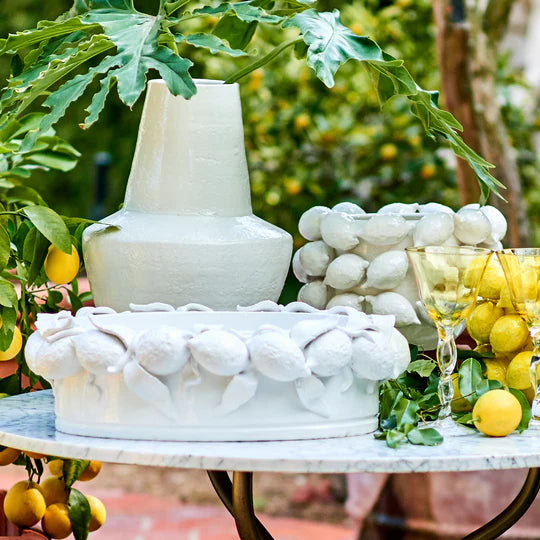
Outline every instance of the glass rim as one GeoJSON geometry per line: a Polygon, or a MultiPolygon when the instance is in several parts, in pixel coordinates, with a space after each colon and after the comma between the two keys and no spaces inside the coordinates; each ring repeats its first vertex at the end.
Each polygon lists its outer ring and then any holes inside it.
{"type": "Polygon", "coordinates": [[[536,256],[540,255],[540,247],[530,247],[526,248],[506,248],[495,251],[498,253],[507,254],[511,254],[525,256],[536,256]]]}
{"type": "Polygon", "coordinates": [[[493,253],[493,250],[487,248],[472,246],[422,246],[418,247],[409,247],[405,248],[405,252],[418,253],[425,253],[429,255],[430,251],[425,251],[429,248],[434,249],[431,253],[436,254],[458,254],[458,253],[483,255],[482,254],[487,255],[493,253]]]}

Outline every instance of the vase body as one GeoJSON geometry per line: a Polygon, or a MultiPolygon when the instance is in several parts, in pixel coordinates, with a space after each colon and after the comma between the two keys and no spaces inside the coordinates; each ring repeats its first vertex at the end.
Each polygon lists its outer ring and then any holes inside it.
{"type": "Polygon", "coordinates": [[[288,270],[292,249],[292,238],[288,233],[252,215],[238,84],[226,85],[219,82],[201,81],[197,83],[197,94],[189,100],[170,94],[164,81],[150,81],[123,208],[102,221],[119,228],[109,228],[100,224],[89,227],[83,237],[84,256],[90,284],[96,305],[106,305],[118,311],[127,310],[130,303],[141,304],[164,302],[177,306],[193,302],[203,304],[217,310],[233,309],[238,305],[248,305],[267,299],[278,300],[288,270]]]}

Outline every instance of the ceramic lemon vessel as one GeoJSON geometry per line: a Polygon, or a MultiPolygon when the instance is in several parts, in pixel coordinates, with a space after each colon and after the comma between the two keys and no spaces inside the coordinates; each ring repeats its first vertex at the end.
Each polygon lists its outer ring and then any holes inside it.
{"type": "Polygon", "coordinates": [[[166,302],[177,306],[196,301],[217,310],[234,309],[238,304],[249,305],[265,299],[278,300],[286,276],[292,251],[292,238],[288,233],[254,216],[252,212],[238,84],[224,84],[219,81],[197,81],[197,95],[188,100],[171,94],[163,81],[156,80],[149,83],[135,154],[122,209],[102,221],[119,227],[115,229],[99,224],[88,227],[83,239],[85,262],[96,305],[105,305],[119,311],[128,309],[130,303],[166,302]]]}

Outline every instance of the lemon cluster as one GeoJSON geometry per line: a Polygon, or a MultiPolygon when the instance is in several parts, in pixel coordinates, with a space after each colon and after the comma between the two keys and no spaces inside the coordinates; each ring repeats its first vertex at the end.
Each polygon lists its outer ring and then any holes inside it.
{"type": "MultiPolygon", "coordinates": [[[[500,381],[504,385],[523,391],[530,401],[534,396],[529,374],[529,369],[533,348],[526,323],[514,309],[511,301],[505,276],[502,267],[496,258],[491,258],[479,285],[478,294],[483,299],[467,317],[467,328],[470,335],[478,344],[477,350],[481,352],[493,352],[496,358],[484,360],[487,378],[500,381]]],[[[470,273],[474,275],[474,268],[472,264],[470,273]]],[[[538,279],[535,275],[535,286],[538,279]]],[[[470,279],[475,279],[471,274],[470,279]]]]}
{"type": "MultiPolygon", "coordinates": [[[[63,478],[63,460],[55,459],[48,463],[51,475],[39,483],[28,480],[18,482],[9,489],[4,500],[4,512],[8,520],[19,527],[23,528],[34,527],[40,520],[43,532],[52,539],[66,539],[72,532],[72,524],[70,519],[68,503],[69,493],[63,478]]],[[[85,495],[90,507],[90,522],[88,530],[92,532],[100,528],[106,520],[106,508],[98,498],[91,495],[85,495]]],[[[87,481],[95,478],[101,469],[101,462],[92,460],[79,477],[78,481],[87,481]]],[[[6,448],[0,452],[0,465],[7,465],[16,461],[22,451],[11,448],[6,448]]],[[[45,455],[28,452],[23,453],[35,459],[43,459],[45,455]]]]}

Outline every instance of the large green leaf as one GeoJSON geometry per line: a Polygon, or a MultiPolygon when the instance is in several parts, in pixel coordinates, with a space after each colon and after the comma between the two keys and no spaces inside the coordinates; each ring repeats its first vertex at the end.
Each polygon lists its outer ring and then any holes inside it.
{"type": "Polygon", "coordinates": [[[162,18],[141,13],[135,9],[131,0],[96,0],[87,2],[91,10],[81,16],[84,21],[98,24],[103,28],[105,35],[117,46],[117,57],[121,66],[115,69],[113,77],[117,81],[119,96],[126,105],[132,106],[145,88],[147,70],[154,69],[158,71],[173,95],[181,95],[188,98],[196,93],[196,88],[188,72],[192,62],[179,56],[166,47],[159,46],[157,42],[162,30],[161,22],[162,18]]]}
{"type": "Polygon", "coordinates": [[[22,49],[29,48],[48,40],[62,36],[68,35],[80,30],[89,31],[88,23],[81,21],[80,18],[75,17],[59,22],[54,22],[42,21],[38,28],[24,31],[9,35],[7,39],[0,39],[0,54],[9,53],[14,53],[22,49]]]}
{"type": "Polygon", "coordinates": [[[88,529],[91,517],[90,505],[87,499],[82,493],[71,487],[68,502],[69,517],[72,525],[74,540],[86,540],[88,537],[88,529]]]}
{"type": "Polygon", "coordinates": [[[279,16],[270,14],[268,11],[254,4],[253,0],[247,0],[242,2],[230,3],[227,2],[221,3],[215,7],[208,6],[195,10],[193,14],[221,15],[232,14],[242,21],[247,23],[254,22],[258,22],[270,24],[276,24],[282,22],[283,18],[279,16]]]}
{"type": "Polygon", "coordinates": [[[424,90],[417,85],[401,61],[384,52],[375,42],[364,36],[358,36],[340,22],[339,10],[321,13],[313,9],[309,9],[295,15],[284,23],[283,27],[297,27],[302,33],[303,39],[308,46],[307,53],[307,63],[327,86],[332,87],[334,83],[334,75],[340,66],[351,59],[362,62],[373,73],[382,100],[384,101],[396,95],[403,95],[409,99],[413,113],[419,118],[430,135],[440,134],[448,140],[453,151],[457,156],[466,160],[477,175],[485,199],[489,191],[497,192],[497,188],[505,188],[489,171],[493,166],[466,145],[456,131],[463,129],[458,121],[449,113],[440,109],[437,102],[437,93],[424,90]]]}
{"type": "Polygon", "coordinates": [[[193,46],[201,48],[207,48],[210,52],[214,54],[222,52],[232,56],[246,56],[248,53],[240,49],[234,49],[228,46],[220,39],[216,35],[201,33],[197,33],[186,36],[182,36],[182,40],[193,46]]]}
{"type": "Polygon", "coordinates": [[[72,250],[71,236],[64,222],[60,216],[50,208],[43,206],[27,206],[22,210],[39,231],[53,244],[59,249],[66,253],[71,254],[72,250]]]}

